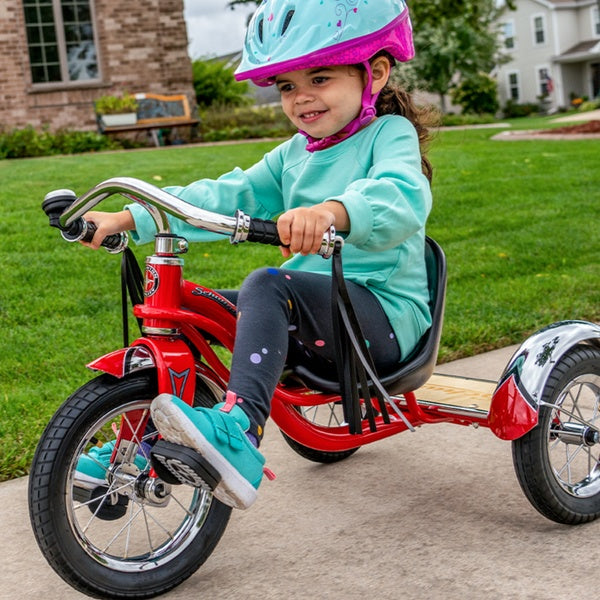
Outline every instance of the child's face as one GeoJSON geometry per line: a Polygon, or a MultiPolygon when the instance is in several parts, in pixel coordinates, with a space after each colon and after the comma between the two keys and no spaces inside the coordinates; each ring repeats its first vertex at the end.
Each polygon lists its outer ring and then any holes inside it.
{"type": "Polygon", "coordinates": [[[332,135],[342,129],[359,114],[362,105],[361,101],[365,80],[362,73],[358,69],[348,66],[334,66],[294,71],[277,76],[275,81],[281,95],[282,107],[285,114],[297,128],[318,139],[332,135]]]}

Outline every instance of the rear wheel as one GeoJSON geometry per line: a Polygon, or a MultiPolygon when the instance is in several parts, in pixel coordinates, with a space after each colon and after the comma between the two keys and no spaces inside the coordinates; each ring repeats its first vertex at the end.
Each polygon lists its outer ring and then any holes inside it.
{"type": "Polygon", "coordinates": [[[593,520],[600,516],[600,349],[584,345],[574,347],[563,356],[551,372],[543,392],[542,401],[548,405],[541,405],[538,425],[524,436],[513,442],[513,460],[519,481],[524,492],[532,504],[541,514],[554,521],[566,524],[578,524],[593,520]]]}
{"type": "MultiPolygon", "coordinates": [[[[156,373],[150,369],[119,379],[105,374],[89,382],[73,394],[57,411],[41,438],[32,464],[29,486],[29,504],[32,526],[41,551],[55,571],[72,586],[87,594],[116,598],[147,598],[163,593],[176,586],[196,571],[210,555],[225,530],[231,510],[203,490],[184,485],[171,485],[151,475],[149,450],[158,436],[149,418],[149,406],[156,393],[156,373]],[[121,441],[117,450],[113,450],[117,429],[128,427],[134,432],[130,443],[121,441]]],[[[195,404],[211,406],[220,399],[198,378],[195,404]]]]}
{"type": "MultiPolygon", "coordinates": [[[[294,409],[301,415],[303,419],[322,428],[342,430],[347,435],[348,427],[343,418],[341,402],[330,402],[330,403],[311,406],[306,407],[294,406],[294,409]]],[[[358,447],[339,451],[327,451],[317,450],[304,445],[298,442],[282,431],[282,435],[289,446],[298,454],[304,458],[312,461],[325,464],[337,462],[349,457],[359,449],[358,447]]]]}

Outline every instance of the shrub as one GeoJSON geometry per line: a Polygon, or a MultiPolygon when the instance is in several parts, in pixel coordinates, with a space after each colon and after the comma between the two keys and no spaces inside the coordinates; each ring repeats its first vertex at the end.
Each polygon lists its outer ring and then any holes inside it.
{"type": "Polygon", "coordinates": [[[600,98],[599,100],[587,101],[582,102],[579,106],[578,110],[581,112],[591,111],[600,108],[600,98]]]}
{"type": "Polygon", "coordinates": [[[452,90],[451,95],[454,103],[459,104],[462,108],[464,113],[471,114],[485,114],[489,113],[494,114],[498,111],[499,106],[497,98],[497,81],[485,73],[479,73],[463,79],[457,87],[452,90]]]}
{"type": "Polygon", "coordinates": [[[199,108],[205,108],[215,105],[227,105],[240,106],[249,104],[252,100],[247,96],[248,88],[248,83],[244,81],[239,82],[235,80],[233,68],[227,67],[225,63],[213,60],[197,60],[192,63],[193,71],[193,83],[199,108]]]}
{"type": "Polygon", "coordinates": [[[504,116],[507,118],[516,118],[529,116],[540,111],[540,106],[535,103],[524,103],[520,104],[510,100],[508,100],[503,110],[504,116]]]}
{"type": "Polygon", "coordinates": [[[37,157],[58,154],[70,154],[121,148],[121,144],[107,137],[94,132],[89,132],[62,130],[55,133],[51,133],[47,131],[38,131],[29,126],[23,129],[14,129],[10,131],[0,130],[0,158],[16,158],[37,157]]]}
{"type": "Polygon", "coordinates": [[[272,137],[284,137],[292,135],[296,130],[284,114],[281,108],[272,106],[258,107],[229,107],[221,105],[209,108],[201,113],[202,141],[216,141],[251,138],[272,137]]]}
{"type": "Polygon", "coordinates": [[[458,115],[450,113],[442,115],[441,121],[441,125],[446,126],[453,126],[472,125],[493,123],[497,120],[493,114],[483,114],[479,115],[467,114],[458,115]]]}

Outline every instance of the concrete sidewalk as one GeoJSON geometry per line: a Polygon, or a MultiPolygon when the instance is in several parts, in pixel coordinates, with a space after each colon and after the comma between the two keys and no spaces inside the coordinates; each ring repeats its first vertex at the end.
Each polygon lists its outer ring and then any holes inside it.
{"type": "MultiPolygon", "coordinates": [[[[487,429],[442,424],[419,428],[415,433],[404,433],[361,449],[349,459],[333,465],[319,465],[302,459],[289,448],[273,425],[269,426],[263,447],[268,466],[279,475],[277,481],[262,484],[258,503],[247,511],[235,511],[223,538],[204,566],[180,587],[162,597],[174,600],[209,598],[213,600],[245,599],[344,600],[384,599],[453,600],[559,600],[594,595],[598,579],[600,522],[577,527],[558,526],[539,515],[524,498],[513,470],[510,443],[499,440],[487,429]]],[[[27,479],[23,478],[0,485],[0,599],[24,599],[67,600],[84,598],[55,575],[39,552],[30,528],[27,509],[27,479]]],[[[497,380],[515,346],[440,366],[437,372],[497,380]]]]}

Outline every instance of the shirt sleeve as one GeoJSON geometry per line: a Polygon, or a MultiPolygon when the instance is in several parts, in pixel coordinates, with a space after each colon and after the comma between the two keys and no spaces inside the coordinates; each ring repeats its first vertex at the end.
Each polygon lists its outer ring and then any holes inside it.
{"type": "Polygon", "coordinates": [[[344,204],[350,220],[350,230],[345,240],[363,250],[380,251],[397,246],[424,227],[432,204],[430,185],[421,170],[421,158],[416,131],[409,121],[401,117],[393,117],[386,121],[378,131],[373,141],[372,152],[372,163],[365,178],[352,182],[341,195],[331,198],[344,204]]]}
{"type": "MultiPolygon", "coordinates": [[[[251,217],[270,219],[283,211],[281,179],[282,163],[282,151],[279,147],[264,156],[262,160],[246,170],[236,168],[215,180],[202,179],[185,186],[174,186],[163,188],[168,192],[197,207],[228,216],[233,216],[238,208],[251,217]]],[[[152,241],[156,233],[156,226],[148,211],[139,204],[135,203],[124,207],[132,213],[136,229],[132,232],[132,237],[136,243],[140,244],[152,241]]],[[[168,215],[171,231],[193,242],[225,239],[220,235],[202,230],[172,216],[168,215]]]]}

